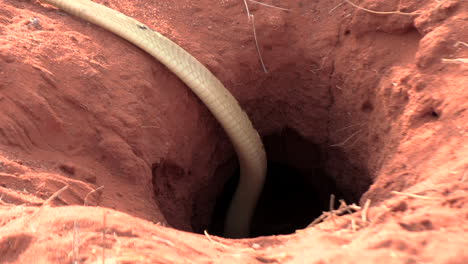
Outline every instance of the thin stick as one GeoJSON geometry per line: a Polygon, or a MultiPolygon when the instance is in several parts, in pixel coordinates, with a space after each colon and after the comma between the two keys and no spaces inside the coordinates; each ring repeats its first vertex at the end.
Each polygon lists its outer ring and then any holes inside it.
{"type": "Polygon", "coordinates": [[[362,130],[360,129],[359,129],[343,141],[343,142],[331,145],[329,146],[336,147],[344,146],[346,143],[347,142],[362,130]]]}
{"type": "Polygon", "coordinates": [[[372,200],[368,199],[367,200],[364,205],[361,216],[361,220],[365,223],[369,220],[368,219],[367,215],[368,211],[371,201],[372,200]]]}
{"type": "Polygon", "coordinates": [[[69,185],[65,185],[65,186],[56,192],[51,196],[41,205],[39,209],[32,214],[26,221],[28,221],[32,218],[42,210],[44,206],[51,202],[51,201],[57,197],[62,193],[69,188],[69,185]]]}
{"type": "Polygon", "coordinates": [[[263,69],[265,73],[269,73],[268,72],[263,61],[263,60],[260,49],[258,43],[257,36],[256,32],[255,25],[254,15],[250,15],[252,20],[252,25],[254,37],[255,42],[258,54],[259,54],[260,61],[263,69]]]}
{"type": "Polygon", "coordinates": [[[84,206],[87,206],[87,200],[88,196],[95,192],[96,192],[104,188],[104,186],[101,186],[91,191],[85,196],[84,201],[84,206]]]}
{"type": "Polygon", "coordinates": [[[355,140],[350,144],[345,147],[346,148],[350,148],[362,138],[362,135],[358,136],[357,136],[355,140]]]}
{"type": "MultiPolygon", "coordinates": [[[[73,237],[72,248],[73,264],[78,264],[77,258],[79,253],[79,249],[80,243],[78,234],[79,232],[79,224],[77,220],[75,218],[74,222],[73,237]]],[[[85,196],[83,204],[85,206],[87,206],[87,199],[91,194],[100,190],[104,188],[104,186],[101,186],[91,191],[85,196]]],[[[104,262],[104,257],[103,259],[103,264],[104,262]]]]}
{"type": "Polygon", "coordinates": [[[352,127],[364,125],[366,123],[364,122],[360,122],[362,123],[352,124],[348,126],[346,126],[336,130],[334,133],[336,133],[340,131],[345,130],[352,127]]]}
{"type": "Polygon", "coordinates": [[[358,211],[362,208],[354,204],[350,204],[352,205],[348,205],[345,207],[340,206],[340,208],[336,210],[334,210],[330,212],[324,212],[317,218],[306,227],[311,227],[325,220],[330,217],[331,214],[338,216],[343,214],[345,213],[349,213],[350,211],[351,210],[358,211]]]}
{"type": "Polygon", "coordinates": [[[383,11],[377,11],[365,8],[358,5],[348,0],[344,0],[344,1],[353,6],[357,8],[371,13],[378,14],[386,15],[391,14],[409,15],[412,16],[412,15],[416,15],[423,14],[420,12],[415,12],[409,13],[397,11],[387,11],[389,12],[383,11]]]}
{"type": "Polygon", "coordinates": [[[152,237],[153,239],[166,244],[167,245],[173,247],[175,247],[175,244],[168,240],[158,237],[154,235],[152,235],[152,237]]]}
{"type": "Polygon", "coordinates": [[[121,242],[119,238],[115,232],[113,232],[113,236],[116,241],[117,247],[116,252],[118,256],[120,253],[122,243],[121,242]]]}
{"type": "Polygon", "coordinates": [[[430,197],[419,195],[408,193],[395,191],[391,191],[391,193],[395,194],[409,197],[414,198],[428,200],[440,200],[440,198],[430,197]]]}
{"type": "Polygon", "coordinates": [[[357,230],[356,223],[355,219],[351,219],[351,227],[353,232],[357,232],[355,231],[357,230]]]}
{"type": "MultiPolygon", "coordinates": [[[[233,247],[226,245],[220,242],[214,240],[209,234],[207,230],[204,230],[204,233],[208,240],[213,243],[227,249],[232,249],[233,247]]],[[[256,250],[250,247],[249,247],[247,248],[239,248],[235,250],[242,252],[254,251],[256,250]]]]}
{"type": "Polygon", "coordinates": [[[103,214],[103,220],[102,243],[102,264],[105,264],[105,247],[106,231],[106,211],[104,211],[103,214]]]}
{"type": "Polygon", "coordinates": [[[468,63],[468,59],[464,58],[450,59],[446,59],[444,58],[440,60],[444,63],[459,64],[463,64],[468,63]]]}
{"type": "Polygon", "coordinates": [[[311,227],[314,226],[319,223],[326,218],[327,218],[327,215],[323,213],[320,216],[310,223],[307,227],[311,227]]]}
{"type": "Polygon", "coordinates": [[[250,22],[251,16],[248,5],[246,0],[244,0],[244,2],[248,18],[248,22],[249,20],[250,22]]]}
{"type": "Polygon", "coordinates": [[[351,214],[353,213],[350,209],[350,208],[343,199],[341,199],[339,200],[340,204],[340,208],[341,208],[345,209],[347,213],[351,214]]]}
{"type": "Polygon", "coordinates": [[[458,47],[460,45],[465,45],[463,46],[468,47],[468,43],[463,42],[461,41],[457,41],[454,46],[454,47],[458,47]]]}
{"type": "Polygon", "coordinates": [[[73,236],[72,244],[72,248],[73,264],[78,264],[77,258],[79,253],[79,243],[80,243],[78,235],[79,229],[79,224],[75,219],[74,223],[73,236]]]}
{"type": "Polygon", "coordinates": [[[467,178],[468,174],[468,170],[466,170],[463,175],[461,179],[460,180],[461,182],[465,182],[467,178]]]}
{"type": "Polygon", "coordinates": [[[208,240],[213,243],[217,245],[219,245],[225,248],[230,248],[230,247],[220,242],[213,240],[209,234],[207,230],[204,230],[204,233],[208,240]]]}
{"type": "Polygon", "coordinates": [[[346,2],[344,1],[342,2],[330,10],[329,13],[330,14],[337,8],[344,4],[346,2]]]}
{"type": "Polygon", "coordinates": [[[279,9],[285,11],[290,11],[290,9],[286,9],[286,8],[279,7],[272,5],[271,5],[264,3],[253,0],[248,0],[251,2],[261,5],[273,8],[279,9]]]}

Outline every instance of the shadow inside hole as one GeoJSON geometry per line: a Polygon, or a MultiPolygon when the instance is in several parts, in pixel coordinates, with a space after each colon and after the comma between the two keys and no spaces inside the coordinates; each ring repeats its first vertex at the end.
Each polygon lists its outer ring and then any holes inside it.
{"type": "Polygon", "coordinates": [[[329,198],[331,194],[337,194],[338,192],[330,178],[319,169],[314,171],[301,172],[297,169],[281,163],[275,162],[270,162],[269,171],[265,185],[252,220],[251,233],[252,237],[293,233],[298,229],[302,229],[306,227],[324,211],[327,211],[329,206],[329,198]],[[316,189],[306,178],[312,177],[321,181],[324,186],[323,190],[316,189]]]}
{"type": "MultiPolygon", "coordinates": [[[[251,237],[282,234],[289,234],[306,227],[324,211],[329,211],[330,194],[334,194],[337,200],[343,198],[342,192],[346,194],[346,190],[339,190],[334,181],[325,171],[326,156],[318,145],[304,139],[292,129],[286,129],[280,133],[263,138],[268,158],[268,170],[265,184],[252,220],[251,231],[251,237]]],[[[232,196],[237,186],[239,172],[237,169],[233,176],[229,179],[216,203],[209,230],[211,234],[222,236],[224,218],[232,196]]],[[[345,201],[350,203],[358,201],[345,201]]]]}

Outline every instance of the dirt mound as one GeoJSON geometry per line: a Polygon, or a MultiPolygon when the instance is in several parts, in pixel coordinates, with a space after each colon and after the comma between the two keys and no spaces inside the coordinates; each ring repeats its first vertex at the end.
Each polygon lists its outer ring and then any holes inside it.
{"type": "Polygon", "coordinates": [[[269,173],[252,227],[253,238],[232,240],[207,234],[221,235],[226,206],[236,185],[237,159],[228,139],[205,107],[170,71],[139,49],[109,32],[36,1],[5,0],[0,2],[0,203],[0,263],[186,263],[468,263],[468,145],[466,141],[468,130],[468,43],[468,2],[460,0],[435,1],[381,1],[373,0],[355,1],[361,8],[344,1],[268,1],[289,10],[274,8],[247,1],[255,20],[249,20],[242,0],[153,2],[140,0],[97,1],[136,18],[172,39],[206,65],[238,99],[263,138],[269,161],[269,173]],[[265,69],[261,65],[254,37],[253,26],[265,69]],[[340,200],[356,206],[337,209],[340,200]],[[320,215],[323,222],[309,224],[320,215]],[[334,215],[321,213],[335,208],[334,215]]]}

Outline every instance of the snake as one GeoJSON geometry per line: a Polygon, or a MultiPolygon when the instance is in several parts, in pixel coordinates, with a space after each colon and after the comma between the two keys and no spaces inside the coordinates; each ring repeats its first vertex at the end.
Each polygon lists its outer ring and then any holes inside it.
{"type": "Polygon", "coordinates": [[[165,66],[183,81],[208,109],[223,128],[231,143],[236,153],[240,170],[239,181],[228,208],[224,222],[224,236],[231,238],[241,238],[249,236],[253,214],[265,181],[267,166],[266,153],[260,136],[247,115],[243,110],[236,99],[214,75],[203,64],[177,44],[141,22],[113,9],[89,0],[39,0],[42,2],[53,6],[72,15],[103,28],[119,36],[148,53],[165,66]]]}

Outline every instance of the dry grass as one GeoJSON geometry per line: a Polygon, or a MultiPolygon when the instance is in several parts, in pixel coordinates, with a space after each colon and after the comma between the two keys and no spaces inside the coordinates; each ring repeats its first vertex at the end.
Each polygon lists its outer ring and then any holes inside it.
{"type": "Polygon", "coordinates": [[[157,241],[161,242],[171,247],[176,247],[176,245],[170,241],[166,239],[161,238],[154,235],[152,235],[152,239],[153,239],[157,241]]]}
{"type": "Polygon", "coordinates": [[[460,41],[457,41],[454,45],[454,47],[458,47],[458,46],[462,45],[466,47],[468,47],[468,43],[460,41]]]}
{"type": "MultiPolygon", "coordinates": [[[[339,143],[330,145],[330,146],[335,147],[344,147],[347,143],[350,140],[361,132],[361,129],[358,130],[353,133],[348,137],[346,139],[339,143]]],[[[355,144],[353,143],[351,144],[349,145],[351,146],[355,144]]]]}
{"type": "Polygon", "coordinates": [[[72,240],[72,249],[71,254],[69,252],[69,257],[71,255],[73,264],[78,264],[79,247],[80,243],[79,236],[78,237],[79,229],[79,224],[75,219],[74,224],[72,240]]]}
{"type": "Polygon", "coordinates": [[[252,13],[251,16],[251,20],[253,32],[254,38],[255,43],[257,51],[258,52],[260,61],[263,69],[265,73],[268,73],[268,71],[264,63],[263,58],[261,54],[261,51],[258,43],[257,36],[256,32],[255,23],[254,15],[252,13]]]}
{"type": "Polygon", "coordinates": [[[88,205],[87,200],[90,195],[96,192],[101,191],[104,187],[105,186],[101,186],[91,191],[86,195],[84,199],[84,204],[82,205],[86,206],[88,205]]]}
{"type": "Polygon", "coordinates": [[[441,198],[438,198],[425,196],[414,194],[403,192],[393,191],[390,193],[402,196],[404,196],[418,199],[429,200],[441,200],[441,198]]]}
{"type": "Polygon", "coordinates": [[[66,190],[69,188],[69,185],[65,185],[65,186],[56,192],[51,196],[41,205],[37,211],[36,211],[30,216],[25,220],[25,224],[26,223],[36,215],[48,204],[54,199],[56,198],[66,190]]]}
{"type": "MultiPolygon", "coordinates": [[[[327,219],[331,219],[333,222],[335,217],[340,216],[346,214],[351,214],[360,210],[361,210],[361,207],[355,204],[347,205],[345,201],[344,200],[340,200],[340,205],[338,209],[334,209],[334,205],[335,197],[334,195],[331,195],[330,200],[330,207],[329,211],[323,213],[311,223],[306,227],[312,227],[318,224],[327,220],[327,219]]],[[[363,213],[367,215],[367,211],[369,206],[368,204],[366,209],[366,206],[365,212],[363,209],[363,213]]],[[[370,205],[370,200],[368,200],[365,204],[369,203],[370,205]]],[[[368,220],[364,221],[365,222],[368,220]]]]}
{"type": "Polygon", "coordinates": [[[352,129],[356,128],[356,131],[355,131],[350,135],[342,141],[338,143],[330,145],[332,147],[343,147],[347,148],[351,147],[363,137],[358,135],[362,132],[363,127],[367,123],[365,122],[361,122],[359,123],[350,125],[336,130],[336,131],[333,132],[336,133],[350,129],[352,129]],[[352,141],[350,140],[354,138],[356,138],[352,141]]]}
{"type": "Polygon", "coordinates": [[[105,209],[103,213],[102,230],[102,263],[105,264],[105,252],[106,246],[105,248],[106,236],[106,219],[107,215],[105,209]]]}
{"type": "MultiPolygon", "coordinates": [[[[79,248],[81,244],[80,242],[79,231],[79,224],[77,220],[75,218],[74,223],[72,241],[72,249],[70,253],[69,254],[69,258],[71,254],[73,264],[78,264],[79,248]]],[[[93,191],[88,192],[84,199],[83,206],[87,206],[88,205],[87,200],[90,195],[98,191],[101,191],[104,187],[105,186],[101,186],[97,188],[92,190],[93,191]]],[[[103,241],[102,254],[103,264],[105,259],[104,256],[104,251],[105,251],[104,247],[105,233],[105,213],[104,211],[103,220],[103,241]]]]}
{"type": "Polygon", "coordinates": [[[369,9],[358,5],[354,3],[349,0],[344,0],[344,1],[358,9],[371,13],[385,15],[393,14],[406,15],[412,16],[415,15],[419,15],[423,13],[421,12],[410,12],[410,13],[398,11],[378,11],[369,9]]]}
{"type": "Polygon", "coordinates": [[[208,230],[204,230],[204,234],[207,239],[214,244],[215,244],[224,248],[233,248],[229,246],[217,241],[215,241],[207,231],[208,230]]]}
{"type": "MultiPolygon", "coordinates": [[[[243,0],[245,6],[248,19],[248,20],[252,25],[252,29],[255,43],[257,52],[259,56],[259,59],[263,69],[264,73],[268,73],[268,71],[265,65],[261,51],[257,35],[255,24],[255,18],[253,14],[251,13],[248,5],[247,0],[243,0]]],[[[248,0],[253,3],[258,4],[272,8],[278,9],[284,11],[289,11],[289,9],[283,8],[277,6],[271,5],[256,1],[252,0],[248,0]]]]}
{"type": "Polygon", "coordinates": [[[468,59],[466,58],[447,59],[443,58],[442,60],[441,58],[442,63],[457,64],[464,64],[468,63],[468,59]]]}
{"type": "Polygon", "coordinates": [[[368,210],[370,206],[371,201],[369,198],[365,203],[363,208],[361,212],[361,218],[362,222],[367,223],[368,221],[368,210]]]}
{"type": "Polygon", "coordinates": [[[249,0],[250,2],[258,4],[269,7],[285,11],[290,11],[290,9],[279,7],[277,6],[264,3],[253,0],[249,0]]]}
{"type": "MultiPolygon", "coordinates": [[[[464,64],[468,63],[468,59],[466,58],[458,58],[452,59],[442,58],[441,61],[442,63],[451,64],[464,64]]],[[[468,43],[460,41],[457,41],[454,45],[454,47],[465,46],[463,47],[468,47],[468,43]]]]}

